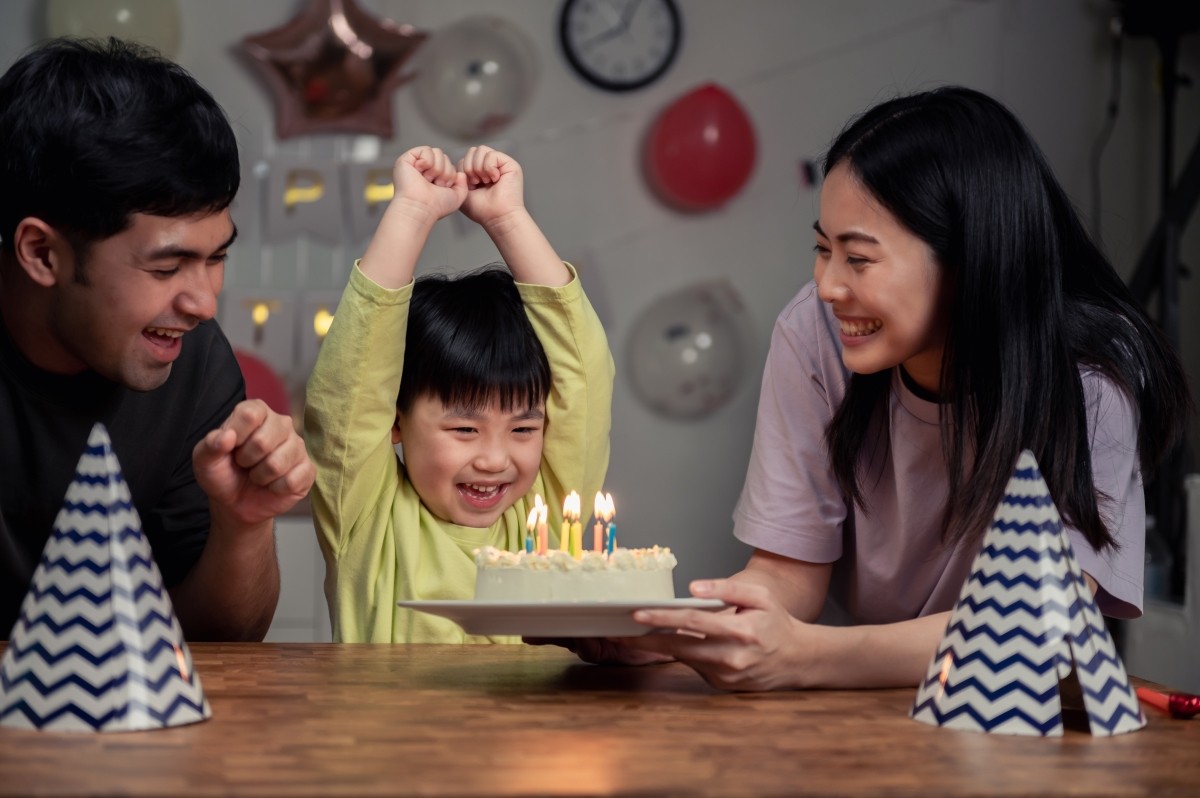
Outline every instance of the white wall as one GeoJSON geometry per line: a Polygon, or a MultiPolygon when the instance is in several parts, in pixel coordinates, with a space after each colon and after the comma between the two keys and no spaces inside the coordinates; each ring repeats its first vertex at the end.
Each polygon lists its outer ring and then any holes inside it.
{"type": "MultiPolygon", "coordinates": [[[[850,115],[891,94],[952,81],[991,92],[1012,106],[1033,132],[1082,211],[1090,210],[1089,153],[1101,126],[1109,88],[1108,22],[1116,5],[1098,0],[830,0],[680,0],[686,36],[677,64],[654,86],[628,95],[605,94],[576,79],[557,50],[557,0],[360,0],[363,8],[430,32],[472,13],[502,16],[525,30],[536,45],[542,76],[530,108],[493,143],[510,149],[524,164],[531,209],[564,257],[576,263],[607,327],[618,368],[610,477],[625,545],[670,544],[680,556],[677,591],[695,576],[730,574],[749,554],[730,534],[730,519],[750,449],[761,366],[775,314],[812,273],[811,225],[817,196],[797,179],[798,162],[818,155],[850,115]],[[694,282],[717,278],[733,280],[750,314],[753,332],[744,354],[747,376],[732,402],[698,423],[663,419],[646,410],[629,389],[626,338],[640,310],[656,297],[694,282]],[[640,142],[656,112],[690,89],[709,80],[723,85],[745,105],[757,131],[760,157],[748,187],[722,210],[690,217],[668,210],[651,197],[640,171],[640,142]]],[[[275,142],[270,96],[237,50],[241,37],[280,25],[305,6],[297,0],[181,0],[184,36],[178,57],[222,102],[239,130],[246,186],[235,210],[241,233],[226,281],[231,294],[265,292],[338,291],[362,242],[348,241],[336,248],[306,243],[272,247],[263,244],[255,163],[285,155],[332,163],[364,150],[389,158],[420,142],[460,146],[428,128],[407,86],[394,95],[395,138],[380,142],[336,134],[275,142]]],[[[1158,210],[1158,101],[1154,79],[1156,49],[1147,38],[1126,42],[1121,115],[1102,164],[1103,238],[1120,269],[1129,272],[1158,210]]],[[[477,266],[497,258],[486,238],[462,225],[447,225],[434,235],[421,268],[477,266]]],[[[6,65],[41,34],[42,0],[7,0],[0,8],[0,64],[6,65]]],[[[1179,163],[1200,129],[1200,111],[1193,90],[1179,97],[1179,163]]],[[[1196,375],[1198,317],[1185,312],[1185,354],[1196,375]]],[[[1200,76],[1196,35],[1184,39],[1184,70],[1200,76]]],[[[1183,255],[1196,265],[1200,224],[1191,224],[1183,255]]],[[[1190,308],[1200,307],[1196,280],[1184,284],[1190,308]]]]}

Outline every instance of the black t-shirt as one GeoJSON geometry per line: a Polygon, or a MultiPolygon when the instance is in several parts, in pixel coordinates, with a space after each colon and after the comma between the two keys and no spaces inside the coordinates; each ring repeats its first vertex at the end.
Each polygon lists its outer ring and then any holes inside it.
{"type": "Polygon", "coordinates": [[[15,347],[0,319],[0,640],[9,636],[95,421],[105,423],[124,478],[166,586],[172,587],[186,576],[203,550],[209,530],[208,498],[194,480],[191,449],[208,431],[220,425],[245,394],[245,384],[230,345],[215,322],[204,322],[184,337],[181,351],[165,384],[150,392],[132,391],[90,372],[75,376],[52,375],[33,366],[15,347]]]}

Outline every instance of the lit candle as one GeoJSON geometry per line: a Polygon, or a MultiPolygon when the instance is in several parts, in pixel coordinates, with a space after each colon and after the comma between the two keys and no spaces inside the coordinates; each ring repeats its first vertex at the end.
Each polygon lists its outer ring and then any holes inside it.
{"type": "Polygon", "coordinates": [[[563,509],[562,536],[560,543],[561,550],[568,552],[577,559],[581,557],[581,531],[579,522],[580,514],[580,498],[577,492],[572,491],[564,498],[563,509]]]}
{"type": "Polygon", "coordinates": [[[530,511],[527,519],[526,530],[526,534],[524,538],[524,549],[527,554],[533,552],[533,543],[539,512],[536,505],[530,511]]]}
{"type": "Polygon", "coordinates": [[[535,509],[537,513],[537,532],[538,536],[537,551],[538,554],[545,555],[548,551],[548,535],[547,516],[548,508],[538,493],[535,497],[535,509]]]}
{"type": "Polygon", "coordinates": [[[610,492],[605,495],[605,519],[607,523],[607,544],[606,548],[609,555],[613,554],[615,548],[616,530],[616,525],[612,520],[615,516],[615,505],[610,492]]]}
{"type": "Polygon", "coordinates": [[[594,505],[594,515],[596,522],[593,528],[593,551],[597,553],[601,553],[604,533],[604,527],[601,519],[602,519],[606,504],[603,494],[598,491],[595,496],[594,505]]]}

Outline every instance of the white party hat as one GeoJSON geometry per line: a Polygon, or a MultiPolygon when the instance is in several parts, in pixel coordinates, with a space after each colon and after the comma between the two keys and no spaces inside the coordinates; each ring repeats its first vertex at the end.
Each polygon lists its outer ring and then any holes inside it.
{"type": "Polygon", "coordinates": [[[1064,734],[1060,682],[1073,676],[1078,682],[1090,734],[1104,736],[1142,729],[1146,722],[1129,678],[1077,562],[1060,517],[1032,453],[1023,450],[995,514],[909,715],[920,722],[946,727],[1009,734],[1057,736],[1064,734]]]}
{"type": "Polygon", "coordinates": [[[104,426],[95,424],[34,577],[0,664],[0,725],[56,731],[114,731],[148,729],[182,725],[206,719],[212,715],[177,620],[104,426]]]}

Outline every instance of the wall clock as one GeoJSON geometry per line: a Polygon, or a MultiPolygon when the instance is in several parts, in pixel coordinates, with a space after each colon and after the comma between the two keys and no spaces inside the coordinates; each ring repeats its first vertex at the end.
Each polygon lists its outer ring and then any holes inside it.
{"type": "Polygon", "coordinates": [[[675,58],[680,47],[682,32],[681,18],[675,0],[563,0],[560,21],[560,41],[569,64],[585,79],[598,87],[612,91],[626,91],[644,87],[663,75],[675,58]]]}

